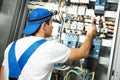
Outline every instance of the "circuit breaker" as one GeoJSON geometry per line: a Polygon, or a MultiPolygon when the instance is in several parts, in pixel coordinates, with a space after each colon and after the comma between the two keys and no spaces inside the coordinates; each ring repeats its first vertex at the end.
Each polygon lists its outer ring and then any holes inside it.
{"type": "Polygon", "coordinates": [[[85,57],[84,63],[84,67],[85,69],[89,69],[91,71],[95,71],[96,70],[99,59],[101,47],[102,41],[100,38],[93,38],[92,42],[91,46],[92,45],[89,53],[87,57],[86,59],[85,57]]]}
{"type": "Polygon", "coordinates": [[[98,15],[103,15],[105,10],[106,2],[108,1],[104,0],[96,0],[95,5],[95,14],[98,15]]]}

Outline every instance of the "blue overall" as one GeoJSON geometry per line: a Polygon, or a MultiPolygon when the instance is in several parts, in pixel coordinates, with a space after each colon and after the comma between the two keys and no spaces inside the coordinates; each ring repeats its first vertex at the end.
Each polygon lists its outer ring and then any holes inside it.
{"type": "Polygon", "coordinates": [[[19,76],[20,75],[22,70],[24,66],[25,65],[32,54],[41,44],[47,41],[48,40],[43,39],[35,42],[23,53],[18,61],[16,59],[15,53],[15,49],[16,41],[14,41],[9,51],[8,58],[9,74],[9,80],[17,80],[19,76]]]}

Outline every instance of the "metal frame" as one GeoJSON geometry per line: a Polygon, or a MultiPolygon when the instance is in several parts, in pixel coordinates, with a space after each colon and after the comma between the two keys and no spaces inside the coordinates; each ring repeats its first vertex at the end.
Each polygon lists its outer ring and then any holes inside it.
{"type": "MultiPolygon", "coordinates": [[[[120,49],[118,48],[120,48],[119,44],[120,46],[120,41],[119,43],[120,39],[120,35],[119,37],[120,33],[120,27],[119,29],[120,25],[120,20],[119,22],[120,18],[120,0],[119,0],[118,5],[117,16],[115,25],[115,29],[113,30],[115,30],[113,40],[113,44],[111,45],[113,45],[111,49],[110,58],[108,70],[107,76],[107,80],[120,80],[118,79],[117,78],[118,71],[119,70],[120,70],[120,68],[120,64],[119,66],[120,62],[119,64],[120,57],[120,53],[119,55],[120,49]],[[119,68],[119,69],[116,69],[118,68],[119,68]]],[[[119,72],[120,75],[120,71],[119,72]]]]}

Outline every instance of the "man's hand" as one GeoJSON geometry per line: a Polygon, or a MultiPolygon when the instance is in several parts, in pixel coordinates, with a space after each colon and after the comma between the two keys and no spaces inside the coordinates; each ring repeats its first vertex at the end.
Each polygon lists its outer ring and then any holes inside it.
{"type": "Polygon", "coordinates": [[[89,36],[91,39],[96,33],[96,28],[95,24],[92,23],[88,31],[87,32],[86,36],[89,36]]]}

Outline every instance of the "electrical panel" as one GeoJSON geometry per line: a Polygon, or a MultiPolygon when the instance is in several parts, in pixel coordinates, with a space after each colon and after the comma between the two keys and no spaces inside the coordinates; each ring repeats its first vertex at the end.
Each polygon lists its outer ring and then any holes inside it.
{"type": "Polygon", "coordinates": [[[109,80],[110,74],[111,58],[113,54],[111,51],[114,37],[115,31],[115,24],[116,20],[117,10],[118,3],[109,3],[108,1],[104,0],[96,0],[96,2],[91,0],[60,0],[58,1],[41,2],[43,1],[38,2],[32,1],[28,2],[28,10],[30,11],[36,8],[46,8],[50,10],[57,11],[57,15],[54,15],[53,18],[53,30],[52,37],[49,39],[55,39],[61,43],[69,47],[70,48],[75,48],[80,47],[83,42],[84,42],[86,33],[92,23],[93,19],[95,19],[95,24],[97,28],[97,33],[95,37],[93,38],[90,51],[88,56],[86,58],[71,62],[67,62],[62,64],[55,64],[55,69],[53,72],[53,74],[51,80],[109,80]]]}

